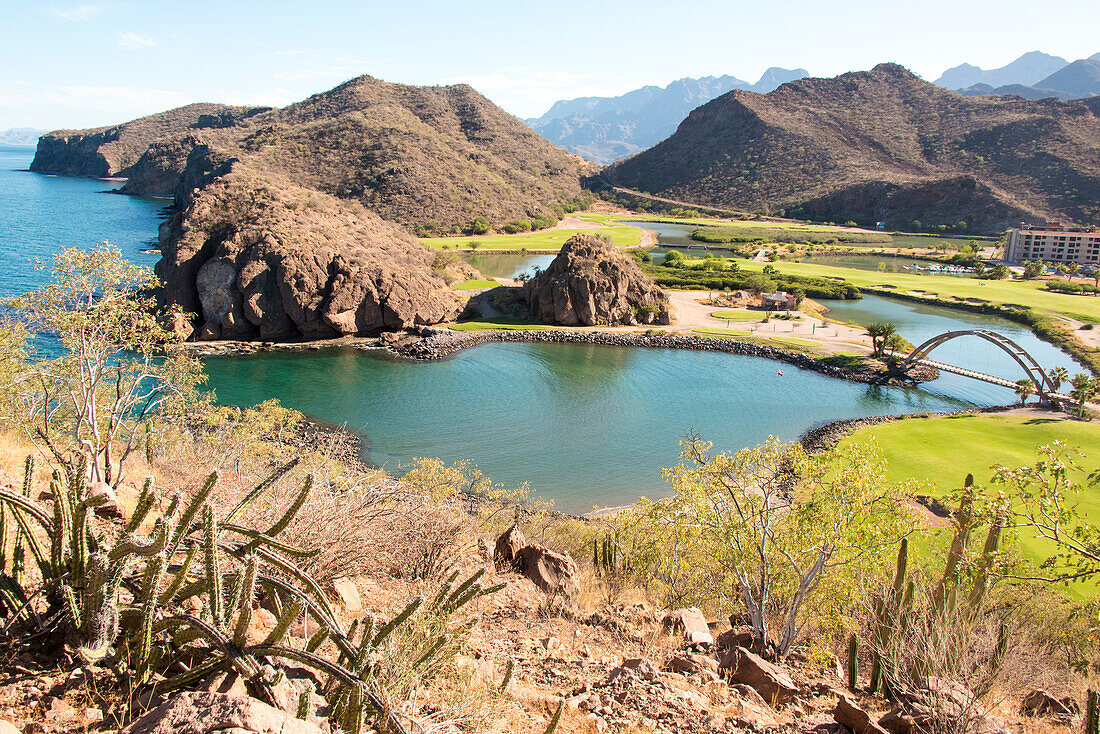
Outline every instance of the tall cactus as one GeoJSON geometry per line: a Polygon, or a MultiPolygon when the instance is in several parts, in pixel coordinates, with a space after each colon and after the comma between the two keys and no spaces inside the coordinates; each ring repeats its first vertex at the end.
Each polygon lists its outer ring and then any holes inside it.
{"type": "Polygon", "coordinates": [[[908,538],[903,538],[900,544],[897,559],[894,579],[891,585],[876,603],[875,627],[874,636],[875,644],[872,653],[872,666],[870,678],[870,693],[876,692],[881,685],[886,689],[896,676],[894,671],[884,671],[885,654],[908,628],[915,591],[915,583],[907,582],[908,566],[908,538]]]}
{"type": "Polygon", "coordinates": [[[858,688],[858,637],[854,633],[849,636],[847,656],[847,674],[849,690],[855,692],[858,688]]]}

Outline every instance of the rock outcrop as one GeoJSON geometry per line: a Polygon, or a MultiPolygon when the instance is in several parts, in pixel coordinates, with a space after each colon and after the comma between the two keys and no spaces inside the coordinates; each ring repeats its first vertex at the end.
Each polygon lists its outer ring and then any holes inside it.
{"type": "Polygon", "coordinates": [[[578,570],[574,561],[568,554],[555,552],[538,545],[528,545],[521,548],[515,555],[514,564],[517,570],[522,573],[544,592],[574,597],[579,591],[578,570]]]}
{"type": "Polygon", "coordinates": [[[446,283],[473,273],[464,263],[443,263],[405,231],[358,206],[279,180],[232,172],[196,191],[188,204],[161,227],[162,258],[156,269],[164,284],[164,300],[193,315],[192,321],[176,325],[184,336],[201,339],[274,340],[316,339],[375,333],[437,323],[456,316],[464,302],[446,283]]]}
{"type": "Polygon", "coordinates": [[[215,731],[232,731],[241,734],[320,734],[322,730],[315,724],[297,719],[286,713],[255,699],[245,696],[203,692],[184,692],[176,695],[160,706],[148,712],[124,729],[125,734],[204,734],[215,731]]]}
{"type": "Polygon", "coordinates": [[[523,295],[531,315],[544,322],[570,326],[669,324],[671,319],[667,297],[627,254],[591,234],[577,234],[570,238],[546,270],[525,284],[523,295]]]}

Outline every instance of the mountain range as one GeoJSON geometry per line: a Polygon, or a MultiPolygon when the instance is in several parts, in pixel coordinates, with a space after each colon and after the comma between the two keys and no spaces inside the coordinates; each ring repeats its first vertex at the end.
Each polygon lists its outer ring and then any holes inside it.
{"type": "Polygon", "coordinates": [[[956,90],[967,96],[996,95],[1011,94],[1034,100],[1052,96],[1064,100],[1100,95],[1100,52],[1086,59],[1080,59],[1071,63],[1062,58],[1035,51],[1024,54],[1006,66],[990,70],[984,70],[969,64],[962,64],[946,71],[933,83],[946,88],[956,90]]]}
{"type": "Polygon", "coordinates": [[[1080,222],[1100,222],[1100,97],[1064,102],[1052,99],[1033,101],[1012,97],[966,97],[926,82],[896,64],[880,64],[870,71],[849,73],[830,79],[803,79],[785,84],[766,96],[736,89],[694,110],[669,138],[650,149],[609,167],[605,175],[619,185],[671,199],[719,207],[780,210],[795,217],[871,224],[882,220],[891,228],[967,227],[971,231],[995,231],[1022,220],[1038,222],[1048,218],[1080,222]]]}
{"type": "Polygon", "coordinates": [[[27,127],[15,127],[0,131],[0,145],[28,147],[36,144],[38,137],[46,131],[27,127]]]}
{"type": "Polygon", "coordinates": [[[648,148],[672,134],[681,120],[693,109],[730,90],[741,89],[762,93],[770,92],[783,83],[808,76],[805,69],[785,69],[773,67],[767,70],[755,84],[730,76],[679,79],[664,87],[646,86],[616,97],[586,97],[558,101],[542,116],[524,121],[535,131],[556,144],[597,163],[609,163],[648,148]]]}

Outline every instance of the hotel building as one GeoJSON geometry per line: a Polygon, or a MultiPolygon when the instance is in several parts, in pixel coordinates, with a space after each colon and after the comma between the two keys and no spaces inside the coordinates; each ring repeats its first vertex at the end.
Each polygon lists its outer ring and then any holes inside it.
{"type": "Polygon", "coordinates": [[[1044,227],[1022,226],[1010,230],[1006,233],[1005,260],[1011,263],[1018,263],[1029,260],[1040,260],[1045,262],[1062,263],[1076,262],[1080,265],[1096,267],[1100,264],[1100,232],[1079,230],[1064,228],[1059,223],[1051,222],[1044,227]]]}

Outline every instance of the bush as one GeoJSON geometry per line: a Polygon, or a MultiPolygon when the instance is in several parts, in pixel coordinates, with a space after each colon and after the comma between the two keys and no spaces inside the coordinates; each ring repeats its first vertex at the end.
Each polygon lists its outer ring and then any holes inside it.
{"type": "Polygon", "coordinates": [[[491,231],[490,225],[486,217],[482,216],[477,216],[471,223],[465,233],[472,235],[484,235],[491,231]]]}
{"type": "Polygon", "coordinates": [[[532,227],[532,223],[527,220],[515,220],[503,226],[502,230],[508,234],[515,234],[517,233],[531,231],[532,227]]]}
{"type": "Polygon", "coordinates": [[[1073,294],[1080,294],[1095,295],[1100,294],[1100,288],[1089,284],[1073,282],[1056,278],[1054,278],[1046,282],[1045,289],[1053,292],[1073,294]]]}

